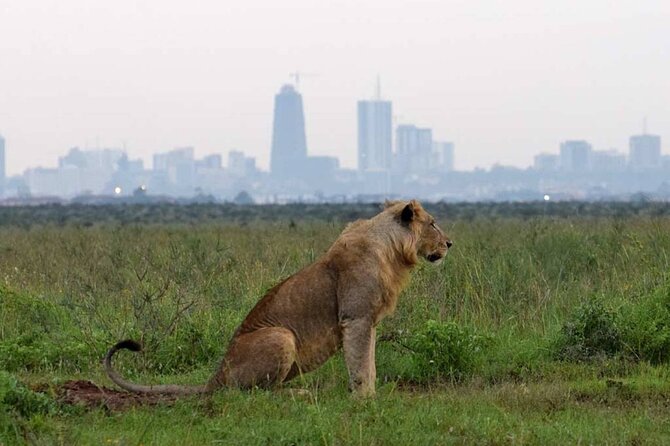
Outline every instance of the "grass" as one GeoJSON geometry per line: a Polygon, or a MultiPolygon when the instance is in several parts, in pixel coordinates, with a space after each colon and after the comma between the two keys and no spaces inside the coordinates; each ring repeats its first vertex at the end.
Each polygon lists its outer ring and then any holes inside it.
{"type": "Polygon", "coordinates": [[[667,420],[667,400],[670,394],[667,383],[639,374],[637,380],[613,385],[598,380],[556,381],[549,383],[506,383],[494,385],[475,383],[439,387],[435,389],[403,390],[393,383],[382,385],[374,401],[352,401],[343,386],[312,387],[309,395],[298,395],[285,391],[274,392],[260,391],[244,392],[229,390],[219,393],[211,406],[206,408],[197,401],[186,399],[170,407],[136,408],[118,415],[97,411],[67,416],[33,417],[24,428],[41,433],[35,442],[73,444],[398,444],[471,443],[506,444],[626,443],[664,444],[670,433],[670,425],[667,420]]]}
{"type": "MultiPolygon", "coordinates": [[[[69,222],[53,223],[44,209],[37,210],[41,224],[0,224],[0,382],[0,444],[427,444],[442,443],[535,444],[593,443],[626,444],[664,444],[670,439],[667,411],[670,400],[670,219],[647,212],[626,216],[494,216],[489,208],[484,219],[466,209],[457,219],[440,221],[456,245],[440,267],[421,263],[400,300],[398,311],[379,326],[377,351],[378,397],[370,401],[353,401],[346,390],[346,373],[340,354],[318,370],[275,392],[223,390],[209,406],[189,398],[171,406],[139,407],[118,414],[63,406],[53,396],[58,384],[70,379],[88,379],[110,386],[98,362],[111,343],[129,336],[143,341],[147,350],[139,355],[122,354],[117,364],[126,376],[145,382],[203,382],[220,358],[234,329],[266,289],[321,255],[342,229],[345,218],[275,220],[199,219],[143,223],[104,221],[83,225],[69,222]]],[[[30,215],[25,208],[11,215],[30,215]]]]}

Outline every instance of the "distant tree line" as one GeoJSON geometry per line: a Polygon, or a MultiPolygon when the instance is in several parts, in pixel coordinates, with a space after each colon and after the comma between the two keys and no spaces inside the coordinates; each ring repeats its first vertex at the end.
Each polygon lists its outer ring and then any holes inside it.
{"type": "MultiPolygon", "coordinates": [[[[221,223],[246,224],[254,222],[269,222],[324,221],[342,223],[361,218],[367,218],[377,213],[382,207],[382,203],[338,204],[248,205],[203,203],[191,204],[158,204],[84,205],[80,204],[0,207],[0,226],[29,227],[36,225],[53,225],[58,226],[71,225],[84,227],[101,224],[168,224],[221,223]]],[[[467,220],[501,218],[519,218],[524,219],[546,216],[556,218],[581,217],[670,216],[670,203],[641,201],[635,202],[575,202],[445,203],[426,203],[425,208],[440,220],[467,220]]]]}

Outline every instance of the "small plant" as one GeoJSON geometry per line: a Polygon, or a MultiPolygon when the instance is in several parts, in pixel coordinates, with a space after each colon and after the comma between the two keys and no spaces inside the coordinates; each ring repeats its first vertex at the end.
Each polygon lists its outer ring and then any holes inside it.
{"type": "Polygon", "coordinates": [[[54,399],[50,395],[32,390],[20,382],[12,375],[4,371],[0,371],[0,445],[9,444],[16,444],[33,443],[35,439],[53,429],[52,425],[44,422],[50,416],[76,412],[70,408],[64,408],[54,399]]]}
{"type": "Polygon", "coordinates": [[[629,306],[621,314],[621,323],[627,351],[634,358],[638,360],[644,360],[654,363],[661,363],[670,361],[670,284],[656,290],[656,292],[642,301],[629,306]]]}
{"type": "Polygon", "coordinates": [[[556,344],[556,352],[559,359],[570,361],[583,361],[616,355],[622,352],[623,348],[622,334],[617,319],[617,314],[612,310],[606,307],[600,298],[595,298],[584,302],[578,306],[566,323],[564,323],[556,344]]]}
{"type": "Polygon", "coordinates": [[[414,378],[419,381],[426,381],[445,378],[452,380],[458,380],[471,373],[482,352],[489,344],[489,339],[485,336],[476,333],[472,330],[452,322],[442,323],[429,319],[409,340],[406,346],[414,352],[414,378]]]}
{"type": "Polygon", "coordinates": [[[35,414],[46,414],[51,413],[57,410],[57,403],[47,395],[39,392],[34,392],[21,383],[14,377],[10,374],[6,372],[0,372],[0,413],[14,412],[24,417],[29,417],[35,414]]]}

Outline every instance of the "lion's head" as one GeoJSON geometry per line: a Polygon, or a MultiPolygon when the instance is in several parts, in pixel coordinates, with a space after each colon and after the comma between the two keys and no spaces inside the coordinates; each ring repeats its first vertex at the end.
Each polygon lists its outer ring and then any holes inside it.
{"type": "Polygon", "coordinates": [[[391,210],[395,215],[399,222],[411,232],[413,241],[412,245],[417,257],[423,258],[434,264],[439,264],[442,260],[453,243],[436,223],[434,218],[427,212],[423,208],[419,202],[414,199],[408,202],[396,201],[385,203],[385,208],[391,210]]]}

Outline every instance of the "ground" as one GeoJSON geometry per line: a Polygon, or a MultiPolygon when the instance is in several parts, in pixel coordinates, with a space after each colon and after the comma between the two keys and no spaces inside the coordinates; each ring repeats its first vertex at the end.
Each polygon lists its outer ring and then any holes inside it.
{"type": "Polygon", "coordinates": [[[357,401],[348,394],[346,369],[339,354],[318,370],[275,390],[222,390],[209,399],[141,397],[118,390],[103,373],[99,362],[109,346],[126,337],[142,341],[143,353],[120,352],[116,365],[127,378],[144,383],[204,383],[217,364],[234,329],[268,288],[321,255],[351,218],[373,214],[377,207],[300,207],[275,209],[171,206],[101,208],[69,207],[0,210],[0,444],[587,444],[670,444],[670,230],[669,205],[574,204],[558,205],[452,205],[433,208],[440,224],[456,243],[443,265],[420,264],[394,313],[378,329],[377,398],[357,401]]]}

